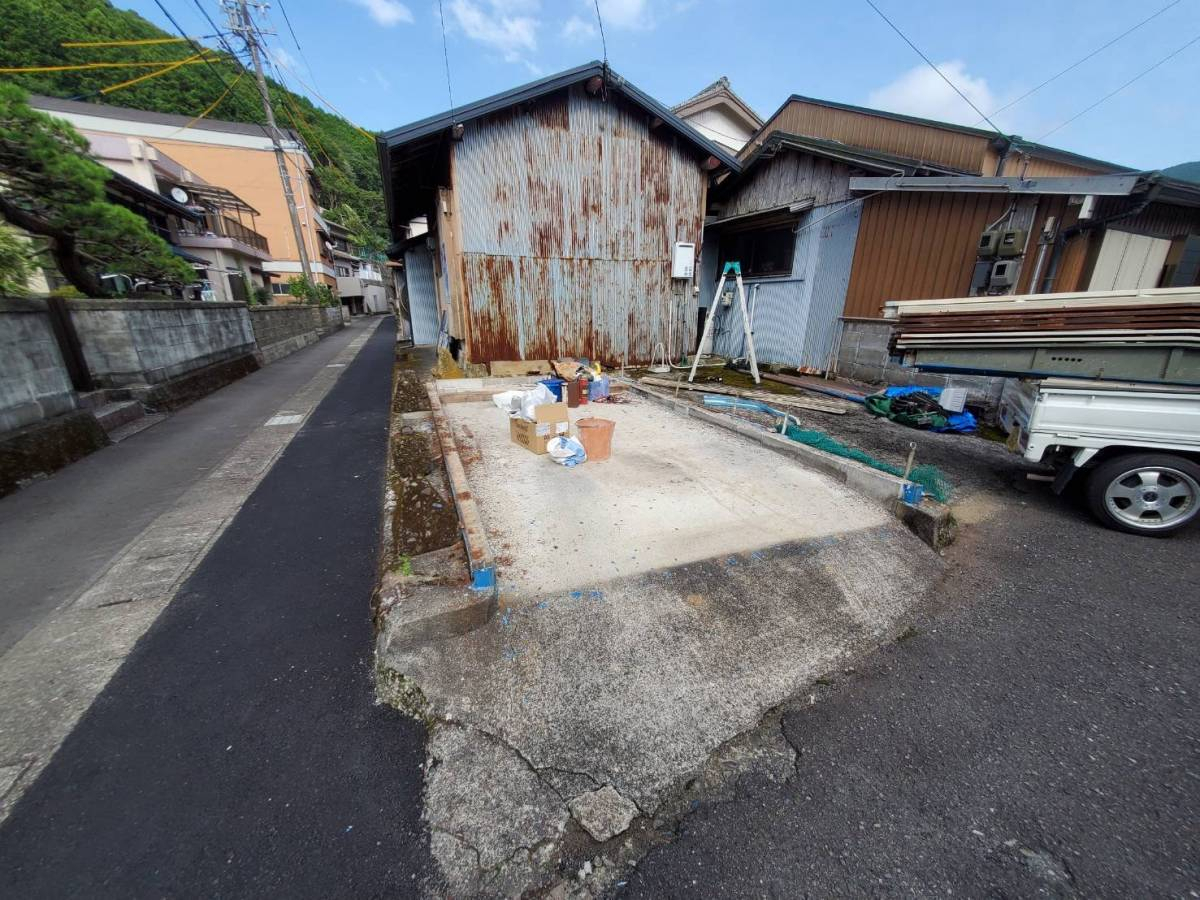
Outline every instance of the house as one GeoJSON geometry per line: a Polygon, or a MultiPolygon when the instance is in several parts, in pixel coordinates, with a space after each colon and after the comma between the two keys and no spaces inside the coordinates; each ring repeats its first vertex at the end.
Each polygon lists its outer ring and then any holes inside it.
{"type": "Polygon", "coordinates": [[[600,62],[593,62],[385,133],[377,140],[393,243],[388,255],[404,263],[413,340],[428,344],[446,333],[452,350],[467,363],[577,355],[612,364],[648,362],[655,345],[666,340],[669,329],[694,334],[695,274],[688,251],[701,258],[706,193],[713,177],[741,168],[736,158],[600,62]],[[410,234],[409,223],[426,216],[427,233],[410,234]]]}
{"type": "MultiPolygon", "coordinates": [[[[792,95],[741,151],[742,171],[726,178],[711,191],[705,243],[720,250],[704,259],[701,306],[724,258],[741,260],[755,309],[753,324],[758,358],[763,362],[828,369],[841,357],[843,322],[857,333],[873,328],[886,334],[887,322],[878,323],[888,300],[1194,284],[1200,253],[1200,196],[1193,185],[992,132],[792,95]]],[[[716,351],[733,357],[745,353],[740,318],[726,316],[717,329],[716,351]]],[[[886,363],[886,339],[870,341],[878,361],[855,360],[861,375],[886,363]]]]}
{"type": "Polygon", "coordinates": [[[735,153],[741,150],[750,138],[762,128],[763,121],[746,102],[733,91],[728,77],[723,76],[692,97],[673,107],[673,112],[707,138],[735,153]]]}
{"type": "Polygon", "coordinates": [[[356,251],[349,231],[339,223],[325,218],[330,234],[330,251],[333,257],[337,281],[337,292],[343,305],[351,315],[374,314],[389,312],[389,293],[380,264],[356,251]]]}
{"type": "MultiPolygon", "coordinates": [[[[168,114],[40,96],[30,97],[32,107],[69,122],[85,135],[105,164],[134,179],[143,162],[164,155],[175,165],[193,174],[198,182],[221,187],[237,199],[239,205],[213,208],[218,214],[212,221],[221,229],[228,227],[243,237],[247,236],[232,224],[242,225],[252,209],[252,229],[270,249],[270,259],[259,260],[264,278],[269,278],[274,295],[287,295],[287,281],[301,273],[300,260],[271,139],[262,126],[168,114]],[[129,159],[118,159],[122,144],[129,159]]],[[[313,196],[312,161],[299,137],[285,130],[283,144],[310,264],[315,279],[335,289],[337,279],[332,257],[326,245],[329,235],[313,196]]],[[[191,247],[188,252],[207,249],[191,247]]]]}

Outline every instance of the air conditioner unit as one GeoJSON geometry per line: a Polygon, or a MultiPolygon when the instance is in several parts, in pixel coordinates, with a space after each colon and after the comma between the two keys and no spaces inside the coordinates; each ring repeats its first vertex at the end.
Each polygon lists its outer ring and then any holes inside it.
{"type": "Polygon", "coordinates": [[[993,264],[989,287],[994,290],[998,289],[1005,290],[1016,285],[1020,269],[1020,263],[1016,260],[1000,260],[993,264]]]}
{"type": "Polygon", "coordinates": [[[996,255],[1000,257],[1010,257],[1022,255],[1026,242],[1026,231],[1022,229],[1009,229],[1000,233],[1000,239],[996,249],[996,255]]]}

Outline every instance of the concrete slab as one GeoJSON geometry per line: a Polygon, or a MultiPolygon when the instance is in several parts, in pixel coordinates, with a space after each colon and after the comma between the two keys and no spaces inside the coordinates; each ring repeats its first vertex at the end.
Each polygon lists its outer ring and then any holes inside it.
{"type": "Polygon", "coordinates": [[[531,597],[705,559],[876,526],[890,519],[886,511],[821,473],[784,463],[771,451],[702,422],[675,414],[647,400],[636,398],[623,405],[594,405],[572,412],[572,420],[590,414],[616,421],[611,459],[568,469],[510,442],[507,416],[489,402],[447,404],[444,408],[497,562],[500,591],[531,597]]]}

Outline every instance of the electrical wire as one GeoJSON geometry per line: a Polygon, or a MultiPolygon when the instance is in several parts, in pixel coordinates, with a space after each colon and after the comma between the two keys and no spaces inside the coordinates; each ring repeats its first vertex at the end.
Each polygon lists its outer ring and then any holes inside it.
{"type": "Polygon", "coordinates": [[[1159,67],[1185,50],[1200,41],[1200,35],[1197,35],[1179,48],[1156,62],[1133,77],[1117,88],[1068,119],[1036,138],[1038,142],[1044,141],[1046,137],[1060,130],[1094,109],[1159,67]]]}
{"type": "Polygon", "coordinates": [[[106,95],[116,91],[169,73],[189,63],[202,61],[193,57],[177,61],[154,72],[148,73],[120,83],[108,86],[99,90],[99,94],[106,95]]]}
{"type": "MultiPolygon", "coordinates": [[[[308,73],[316,84],[316,79],[315,74],[301,46],[284,5],[283,0],[277,0],[279,8],[292,39],[308,73]]],[[[268,21],[270,19],[269,12],[267,12],[268,21]]]]}
{"type": "Polygon", "coordinates": [[[180,65],[189,64],[197,64],[205,61],[199,54],[179,60],[100,62],[52,66],[16,67],[0,68],[0,73],[7,74],[35,72],[76,71],[103,69],[126,68],[152,68],[176,63],[180,65]]]}
{"type": "Polygon", "coordinates": [[[374,144],[376,140],[376,136],[355,124],[310,84],[304,81],[296,72],[274,56],[268,47],[260,43],[260,48],[272,61],[276,67],[281,67],[306,89],[312,93],[334,113],[348,123],[374,144]]]}
{"type": "Polygon", "coordinates": [[[906,35],[880,10],[872,0],[864,0],[893,31],[905,41],[945,83],[951,87],[971,108],[999,134],[1003,136],[1003,133],[988,116],[981,111],[906,35]]]}
{"type": "MultiPolygon", "coordinates": [[[[995,116],[1009,109],[1064,75],[1078,67],[1175,6],[1179,4],[1182,0],[1174,0],[1156,12],[1126,30],[1109,41],[1005,105],[993,111],[990,115],[995,116]]],[[[977,126],[987,119],[981,118],[973,124],[977,126]]]]}
{"type": "Polygon", "coordinates": [[[438,4],[439,20],[443,45],[444,63],[450,108],[451,118],[453,123],[455,106],[453,97],[447,41],[442,0],[438,0],[438,4]]]}
{"type": "Polygon", "coordinates": [[[606,68],[608,63],[608,58],[605,33],[599,5],[599,0],[594,0],[595,11],[602,43],[603,61],[606,68]]]}
{"type": "Polygon", "coordinates": [[[240,81],[245,73],[240,71],[230,86],[212,103],[208,106],[198,115],[167,137],[167,139],[173,138],[185,130],[193,126],[197,122],[206,117],[230,94],[240,81]]]}
{"type": "Polygon", "coordinates": [[[131,46],[137,46],[184,42],[188,39],[182,37],[159,38],[86,42],[61,42],[59,47],[66,48],[114,47],[131,46]]]}

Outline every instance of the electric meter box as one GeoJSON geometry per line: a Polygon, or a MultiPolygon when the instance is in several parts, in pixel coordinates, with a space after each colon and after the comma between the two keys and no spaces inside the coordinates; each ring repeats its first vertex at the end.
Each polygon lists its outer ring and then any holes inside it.
{"type": "Polygon", "coordinates": [[[1002,233],[996,230],[989,230],[982,233],[979,242],[977,255],[981,257],[995,257],[1002,233]]]}
{"type": "Polygon", "coordinates": [[[1018,256],[1023,254],[1027,235],[1026,231],[1022,229],[1009,229],[1000,233],[1000,239],[996,251],[996,255],[1002,258],[1018,256]]]}
{"type": "Polygon", "coordinates": [[[692,279],[694,275],[695,259],[695,244],[690,242],[675,242],[673,250],[671,278],[676,279],[692,279]]]}
{"type": "Polygon", "coordinates": [[[1020,262],[1013,260],[1002,260],[995,263],[992,268],[990,283],[990,289],[1007,289],[1016,285],[1020,269],[1020,262]]]}

